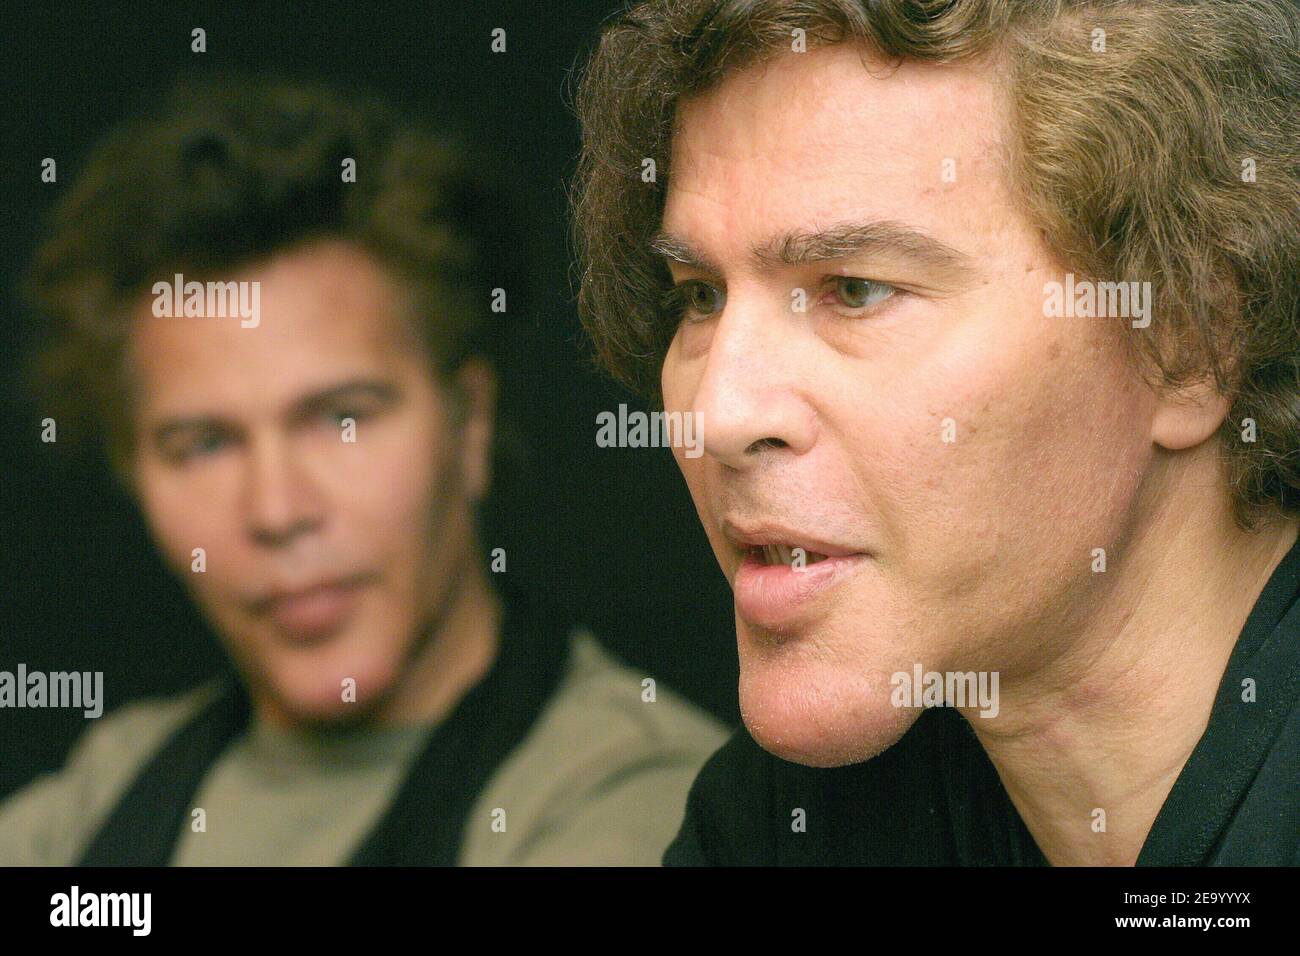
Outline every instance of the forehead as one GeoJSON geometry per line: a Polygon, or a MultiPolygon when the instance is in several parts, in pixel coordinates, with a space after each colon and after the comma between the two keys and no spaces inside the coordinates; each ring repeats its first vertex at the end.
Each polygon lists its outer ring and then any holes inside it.
{"type": "Polygon", "coordinates": [[[390,373],[424,359],[406,318],[407,302],[397,281],[366,252],[338,240],[297,247],[224,276],[194,276],[197,281],[257,282],[260,315],[256,326],[244,327],[239,317],[160,317],[152,315],[152,294],[139,306],[133,318],[127,365],[139,410],[144,414],[205,413],[239,415],[279,409],[302,395],[354,375],[390,373]]]}
{"type": "Polygon", "coordinates": [[[1000,170],[1006,103],[987,64],[885,63],[855,46],[841,44],[800,53],[783,53],[726,78],[721,85],[679,103],[663,226],[726,245],[729,238],[752,240],[776,226],[804,228],[847,220],[895,219],[950,238],[987,218],[987,205],[1008,206],[1000,170]]]}

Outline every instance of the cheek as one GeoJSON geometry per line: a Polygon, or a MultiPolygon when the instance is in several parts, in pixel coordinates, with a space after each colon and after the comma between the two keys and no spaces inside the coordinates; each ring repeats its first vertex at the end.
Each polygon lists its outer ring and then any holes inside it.
{"type": "Polygon", "coordinates": [[[686,456],[687,449],[674,446],[672,452],[675,462],[680,470],[699,517],[708,529],[708,516],[711,512],[709,497],[706,492],[707,465],[708,457],[703,455],[692,458],[686,456]]]}
{"type": "Polygon", "coordinates": [[[414,415],[374,434],[353,468],[342,468],[336,473],[335,498],[349,526],[349,534],[367,543],[367,552],[410,556],[426,547],[433,528],[440,524],[441,512],[447,503],[440,497],[448,492],[440,484],[449,464],[448,439],[432,416],[414,415]]]}
{"type": "MultiPolygon", "coordinates": [[[[664,362],[661,375],[661,388],[665,412],[691,413],[694,383],[688,380],[687,363],[683,362],[677,353],[678,345],[675,339],[664,362]]],[[[705,487],[710,458],[707,454],[695,454],[693,458],[686,455],[688,448],[674,442],[671,451],[674,459],[682,474],[701,520],[705,521],[709,511],[705,487]]],[[[702,422],[696,440],[702,443],[707,430],[707,422],[702,422]]]]}
{"type": "Polygon", "coordinates": [[[168,565],[184,577],[192,575],[195,549],[203,549],[206,567],[204,575],[194,575],[194,582],[201,591],[221,582],[223,572],[231,563],[223,557],[239,553],[241,526],[236,515],[225,512],[219,503],[228,500],[220,475],[211,475],[202,487],[144,463],[136,469],[140,509],[150,528],[155,545],[168,565]],[[195,508],[195,500],[208,502],[205,507],[195,508]]]}
{"type": "Polygon", "coordinates": [[[399,439],[384,447],[376,449],[371,464],[370,481],[356,487],[353,500],[359,511],[369,519],[379,522],[381,527],[389,528],[425,514],[433,502],[438,475],[445,466],[444,449],[431,447],[427,440],[407,442],[399,439]]]}
{"type": "Polygon", "coordinates": [[[689,408],[691,403],[690,384],[686,379],[685,366],[681,354],[681,330],[670,342],[661,367],[660,380],[662,397],[666,411],[683,411],[689,408]]]}
{"type": "Polygon", "coordinates": [[[1043,328],[1032,316],[1019,330],[1009,329],[995,341],[977,330],[991,328],[996,319],[991,315],[969,326],[976,334],[946,342],[929,360],[911,370],[908,382],[892,382],[885,414],[872,416],[854,439],[861,483],[878,502],[883,534],[902,559],[946,563],[952,582],[982,576],[990,567],[1012,563],[1050,565],[1054,554],[1062,565],[1111,539],[1134,497],[1148,445],[1142,440],[1143,397],[1115,351],[1106,347],[1099,328],[1043,328]]]}
{"type": "Polygon", "coordinates": [[[1102,527],[1129,507],[1144,460],[1149,453],[1141,392],[1114,352],[1101,345],[1100,329],[1067,328],[1057,331],[1054,338],[1034,341],[970,381],[964,435],[946,449],[954,465],[953,478],[982,491],[979,498],[1005,534],[1051,541],[1058,547],[1106,533],[1102,527]]]}

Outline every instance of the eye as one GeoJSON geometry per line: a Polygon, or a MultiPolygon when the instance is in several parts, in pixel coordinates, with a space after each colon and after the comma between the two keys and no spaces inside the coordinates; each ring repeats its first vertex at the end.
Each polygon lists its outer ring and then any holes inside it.
{"type": "Polygon", "coordinates": [[[357,409],[345,408],[329,409],[323,412],[322,418],[330,425],[336,427],[344,427],[346,420],[350,418],[355,421],[359,421],[366,416],[363,412],[357,409]]]}
{"type": "Polygon", "coordinates": [[[721,311],[725,304],[725,293],[717,287],[701,280],[686,280],[675,285],[665,296],[665,307],[674,317],[688,321],[697,321],[721,311]]]}
{"type": "Polygon", "coordinates": [[[210,433],[205,435],[196,442],[193,451],[199,454],[209,454],[219,450],[227,444],[227,436],[216,433],[210,433]]]}
{"type": "Polygon", "coordinates": [[[218,429],[205,429],[190,434],[175,436],[164,441],[161,446],[161,451],[167,459],[176,464],[186,464],[194,460],[215,455],[227,447],[231,441],[231,436],[218,429]]]}
{"type": "Polygon", "coordinates": [[[835,276],[835,295],[841,304],[852,310],[867,310],[892,296],[897,290],[889,284],[870,279],[850,276],[835,276]]]}
{"type": "Polygon", "coordinates": [[[358,423],[368,419],[379,412],[383,406],[378,402],[363,397],[359,399],[354,398],[344,402],[333,402],[323,405],[312,413],[308,420],[328,429],[335,430],[345,427],[348,419],[358,423]]]}

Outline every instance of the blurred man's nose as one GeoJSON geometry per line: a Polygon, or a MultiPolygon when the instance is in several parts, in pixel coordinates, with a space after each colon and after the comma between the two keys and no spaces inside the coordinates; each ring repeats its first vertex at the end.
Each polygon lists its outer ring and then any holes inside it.
{"type": "Polygon", "coordinates": [[[732,294],[718,318],[694,396],[693,409],[699,416],[705,451],[727,466],[741,470],[754,467],[772,450],[785,449],[801,455],[812,448],[817,434],[816,414],[803,397],[811,372],[800,359],[800,315],[782,313],[779,307],[756,295],[732,294]]]}
{"type": "Polygon", "coordinates": [[[244,512],[249,533],[260,544],[267,546],[284,546],[300,536],[318,528],[322,524],[323,514],[319,494],[306,470],[296,458],[288,437],[280,434],[264,434],[252,437],[249,442],[246,463],[244,512]]]}

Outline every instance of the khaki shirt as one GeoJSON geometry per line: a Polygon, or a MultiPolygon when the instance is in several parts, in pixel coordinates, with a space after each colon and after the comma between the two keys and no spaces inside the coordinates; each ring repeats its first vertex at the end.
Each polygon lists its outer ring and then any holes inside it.
{"type": "MultiPolygon", "coordinates": [[[[672,692],[657,687],[654,702],[643,702],[642,675],[611,657],[589,632],[572,631],[567,673],[523,741],[498,767],[467,817],[459,858],[460,865],[657,865],[682,820],[686,795],[700,766],[729,736],[723,725],[672,692]]],[[[177,842],[175,865],[336,865],[346,861],[386,809],[433,728],[432,724],[307,736],[255,722],[208,771],[194,801],[203,814],[193,817],[177,842]]],[[[0,805],[0,865],[70,865],[75,863],[137,774],[175,731],[199,712],[217,690],[214,683],[168,699],[131,704],[99,720],[76,743],[63,770],[42,777],[0,805]]]]}

